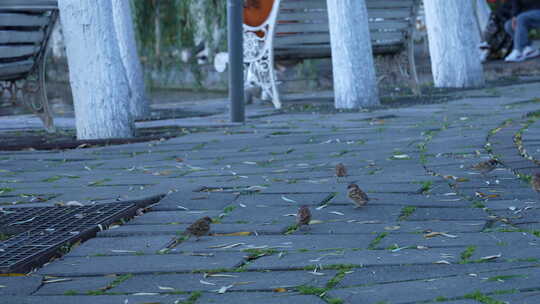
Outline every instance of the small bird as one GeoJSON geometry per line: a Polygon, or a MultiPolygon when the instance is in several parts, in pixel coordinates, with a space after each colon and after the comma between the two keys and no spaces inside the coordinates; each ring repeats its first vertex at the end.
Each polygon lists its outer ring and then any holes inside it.
{"type": "Polygon", "coordinates": [[[531,185],[533,190],[540,193],[540,172],[536,172],[532,177],[531,181],[531,185]]]}
{"type": "Polygon", "coordinates": [[[297,224],[298,228],[302,228],[302,226],[307,226],[309,229],[309,224],[311,220],[311,212],[308,206],[307,205],[303,205],[298,209],[297,216],[297,224]]]}
{"type": "Polygon", "coordinates": [[[347,170],[343,163],[338,163],[335,168],[335,173],[337,177],[346,177],[347,175],[347,170]]]}
{"type": "Polygon", "coordinates": [[[353,202],[356,206],[356,208],[362,207],[368,203],[369,199],[366,193],[362,190],[360,188],[357,184],[353,183],[352,183],[348,185],[347,190],[348,191],[347,196],[351,202],[353,202]]]}
{"type": "Polygon", "coordinates": [[[197,241],[198,241],[200,237],[208,234],[210,230],[210,224],[213,220],[209,217],[207,216],[200,219],[199,219],[189,226],[186,230],[186,234],[189,236],[193,235],[194,236],[195,236],[197,241]]]}
{"type": "Polygon", "coordinates": [[[496,168],[499,163],[496,159],[489,159],[489,160],[481,162],[472,166],[471,169],[472,169],[484,175],[492,171],[496,168]]]}

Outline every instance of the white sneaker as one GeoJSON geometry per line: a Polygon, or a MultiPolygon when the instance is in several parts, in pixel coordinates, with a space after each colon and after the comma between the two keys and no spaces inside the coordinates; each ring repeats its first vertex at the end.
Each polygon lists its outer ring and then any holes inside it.
{"type": "Polygon", "coordinates": [[[540,56],[540,51],[537,49],[532,48],[531,46],[527,46],[523,51],[523,54],[524,60],[530,59],[535,57],[540,56]]]}
{"type": "Polygon", "coordinates": [[[520,62],[526,59],[525,58],[522,52],[516,49],[513,49],[511,53],[505,58],[505,62],[520,62]]]}

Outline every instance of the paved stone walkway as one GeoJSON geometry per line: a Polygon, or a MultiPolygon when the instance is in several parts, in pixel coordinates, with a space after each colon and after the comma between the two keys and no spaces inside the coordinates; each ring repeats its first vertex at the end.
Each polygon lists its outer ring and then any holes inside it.
{"type": "Polygon", "coordinates": [[[165,141],[63,151],[25,151],[0,153],[0,203],[5,206],[38,206],[70,201],[101,203],[143,198],[166,193],[166,197],[133,220],[99,233],[97,237],[75,247],[62,258],[53,261],[28,276],[0,277],[1,303],[345,303],[394,304],[438,302],[452,304],[495,303],[540,304],[540,208],[538,196],[526,182],[540,160],[540,116],[534,115],[540,105],[539,83],[484,90],[464,91],[461,99],[446,103],[354,113],[326,114],[313,113],[279,114],[251,118],[246,125],[214,128],[165,141]],[[169,241],[202,215],[213,217],[212,236],[184,241],[171,251],[162,251],[169,241]],[[367,207],[355,210],[345,197],[346,183],[356,181],[372,199],[367,207]],[[294,214],[300,204],[310,205],[314,221],[309,230],[293,230],[294,214]],[[503,165],[485,176],[470,171],[469,166],[495,155],[503,165]],[[348,167],[349,177],[336,180],[333,168],[340,161],[348,167]]]}

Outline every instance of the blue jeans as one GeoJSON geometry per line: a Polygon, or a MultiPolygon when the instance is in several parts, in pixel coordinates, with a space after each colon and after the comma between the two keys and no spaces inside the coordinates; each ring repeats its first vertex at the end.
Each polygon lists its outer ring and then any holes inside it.
{"type": "Polygon", "coordinates": [[[528,37],[529,30],[536,28],[540,28],[540,10],[530,10],[520,14],[516,17],[517,21],[516,29],[515,32],[512,28],[512,20],[508,20],[505,24],[505,29],[508,34],[513,38],[514,44],[514,49],[521,51],[527,46],[531,44],[528,37]]]}

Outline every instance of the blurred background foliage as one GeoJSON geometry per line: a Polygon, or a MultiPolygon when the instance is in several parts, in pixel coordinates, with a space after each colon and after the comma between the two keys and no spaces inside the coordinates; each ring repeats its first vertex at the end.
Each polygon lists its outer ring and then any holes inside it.
{"type": "Polygon", "coordinates": [[[226,50],[226,0],[131,0],[132,4],[138,47],[141,58],[145,65],[156,66],[181,63],[193,64],[197,59],[197,54],[204,51],[206,60],[210,60],[216,52],[226,50]]]}

